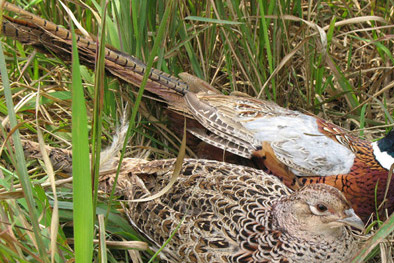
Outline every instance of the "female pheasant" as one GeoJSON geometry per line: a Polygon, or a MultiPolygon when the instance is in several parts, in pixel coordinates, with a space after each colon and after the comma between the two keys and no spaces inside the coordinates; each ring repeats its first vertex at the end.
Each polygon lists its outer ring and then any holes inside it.
{"type": "MultiPolygon", "coordinates": [[[[356,215],[341,192],[330,186],[322,184],[309,185],[295,192],[288,188],[276,178],[256,169],[214,161],[189,159],[183,161],[182,169],[174,184],[165,194],[152,200],[143,202],[134,202],[129,200],[149,197],[158,192],[170,182],[173,173],[175,160],[162,160],[148,162],[134,159],[124,161],[116,187],[118,194],[125,198],[127,206],[126,212],[133,225],[154,244],[160,248],[173,232],[176,232],[163,251],[163,257],[171,262],[346,262],[350,262],[352,257],[358,250],[360,242],[346,226],[351,226],[362,229],[363,223],[356,215]]],[[[104,191],[110,192],[113,186],[114,175],[102,179],[101,186],[104,191]]]]}
{"type": "MultiPolygon", "coordinates": [[[[288,186],[295,189],[305,184],[322,183],[329,184],[341,190],[352,204],[357,213],[365,220],[376,211],[376,207],[384,203],[380,208],[387,208],[390,215],[394,210],[394,180],[388,180],[390,166],[394,163],[394,131],[378,142],[371,143],[349,135],[341,128],[319,118],[282,108],[273,103],[243,96],[229,96],[221,95],[212,87],[202,81],[192,77],[183,75],[186,82],[158,70],[152,69],[146,89],[164,99],[173,111],[171,116],[182,117],[186,114],[189,118],[188,130],[203,141],[218,148],[207,152],[201,151],[200,157],[222,159],[221,150],[233,153],[237,156],[254,160],[254,165],[278,177],[288,186]],[[377,200],[375,205],[375,188],[377,200]]],[[[3,34],[9,36],[36,47],[43,51],[48,50],[68,60],[71,52],[71,34],[68,30],[36,16],[9,3],[5,3],[4,9],[19,15],[19,20],[8,17],[3,22],[3,34]]],[[[147,67],[138,59],[107,47],[105,51],[106,71],[128,82],[139,85],[147,67]]],[[[78,36],[78,46],[82,63],[92,66],[95,60],[96,44],[94,40],[78,36]]],[[[236,158],[235,162],[239,163],[242,158],[236,158]]]]}

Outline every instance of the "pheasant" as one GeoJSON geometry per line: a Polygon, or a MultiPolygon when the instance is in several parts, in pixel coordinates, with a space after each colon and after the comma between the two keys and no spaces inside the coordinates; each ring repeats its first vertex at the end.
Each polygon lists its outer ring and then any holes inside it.
{"type": "MultiPolygon", "coordinates": [[[[188,117],[188,132],[214,148],[196,148],[199,158],[210,158],[220,160],[225,153],[232,153],[233,162],[243,163],[263,169],[281,179],[288,187],[296,189],[308,184],[323,183],[333,186],[342,191],[353,206],[356,212],[365,220],[376,211],[376,205],[384,204],[379,208],[387,208],[390,215],[394,210],[394,180],[388,180],[389,170],[394,161],[394,131],[390,132],[385,138],[377,142],[369,142],[350,135],[343,129],[320,118],[280,107],[274,103],[240,95],[222,95],[214,88],[205,82],[187,74],[181,75],[183,80],[152,68],[146,89],[164,99],[169,106],[169,115],[175,122],[184,116],[188,117]],[[377,197],[375,202],[375,187],[377,197]]],[[[32,45],[43,51],[48,50],[68,60],[71,49],[71,33],[65,29],[18,8],[7,2],[3,8],[19,15],[19,19],[7,17],[3,24],[3,34],[19,40],[23,43],[32,45]]],[[[123,80],[138,86],[146,69],[145,65],[137,59],[107,46],[105,53],[105,63],[107,71],[123,80]]],[[[90,66],[95,61],[96,41],[78,36],[78,46],[82,62],[90,66]]],[[[192,139],[187,143],[194,143],[192,139]]],[[[196,143],[196,147],[201,145],[196,143]]]]}
{"type": "Polygon", "coordinates": [[[375,187],[377,186],[377,199],[378,205],[387,197],[385,206],[391,215],[394,208],[394,180],[388,181],[389,169],[394,162],[394,134],[392,130],[384,139],[372,143],[350,135],[343,129],[320,118],[283,108],[272,102],[263,101],[248,97],[229,96],[187,92],[184,97],[192,116],[202,124],[204,129],[199,128],[190,129],[191,133],[202,140],[217,147],[243,157],[254,159],[256,164],[270,173],[280,178],[288,186],[294,189],[307,184],[324,183],[336,187],[344,193],[347,199],[351,201],[356,212],[365,220],[375,209],[375,187]]]}
{"type": "MultiPolygon", "coordinates": [[[[141,202],[134,202],[130,200],[150,197],[158,192],[170,182],[174,168],[175,160],[144,161],[136,159],[124,160],[116,188],[117,194],[125,199],[126,212],[132,224],[159,249],[170,236],[171,232],[175,233],[163,250],[162,257],[171,262],[349,262],[359,248],[360,240],[351,233],[349,226],[362,229],[364,225],[341,192],[335,188],[324,184],[315,184],[306,186],[295,192],[291,190],[275,177],[257,169],[210,160],[184,159],[179,177],[166,193],[149,201],[141,202]]],[[[102,178],[100,185],[102,190],[110,192],[113,186],[114,174],[102,178]]]]}
{"type": "MultiPolygon", "coordinates": [[[[294,192],[283,184],[279,179],[260,170],[244,166],[210,160],[184,159],[179,175],[173,175],[176,164],[176,159],[151,161],[139,159],[127,158],[122,161],[121,170],[115,187],[116,193],[125,203],[125,211],[131,223],[153,246],[155,250],[162,246],[172,233],[176,233],[160,255],[170,262],[345,262],[349,262],[362,244],[361,237],[351,233],[350,227],[363,230],[364,225],[342,193],[335,188],[325,184],[316,184],[308,185],[294,192]],[[169,185],[168,190],[163,194],[162,189],[169,185]]],[[[114,186],[118,161],[115,157],[124,138],[124,129],[119,129],[112,145],[103,152],[100,167],[100,189],[105,193],[111,193],[114,186]]],[[[68,173],[72,172],[71,151],[47,146],[47,152],[54,166],[68,173]]],[[[41,158],[38,144],[28,140],[22,140],[27,157],[41,158]]]]}

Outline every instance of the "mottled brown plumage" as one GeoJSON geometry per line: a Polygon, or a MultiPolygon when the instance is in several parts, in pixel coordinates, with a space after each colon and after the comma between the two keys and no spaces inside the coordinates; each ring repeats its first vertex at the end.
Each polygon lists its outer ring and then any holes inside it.
{"type": "MultiPolygon", "coordinates": [[[[181,172],[174,184],[164,195],[149,201],[135,203],[129,200],[151,197],[168,185],[173,173],[175,160],[146,161],[139,159],[124,159],[116,188],[116,194],[124,199],[125,211],[134,227],[151,242],[156,249],[162,245],[176,228],[179,228],[161,256],[171,262],[348,262],[360,245],[360,240],[352,234],[347,226],[362,228],[363,223],[354,213],[345,197],[335,188],[322,184],[315,184],[307,186],[294,193],[275,177],[257,169],[215,161],[187,159],[183,161],[181,172]]],[[[125,133],[120,131],[113,145],[102,154],[103,162],[100,169],[100,188],[108,194],[112,191],[118,159],[113,158],[125,133]],[[107,160],[106,155],[112,157],[107,160]]],[[[67,172],[72,170],[71,151],[51,147],[47,147],[47,152],[54,166],[67,172]]],[[[23,140],[23,146],[26,154],[30,157],[42,158],[37,143],[23,140]]]]}
{"type": "MultiPolygon", "coordinates": [[[[127,200],[146,198],[158,192],[168,184],[173,172],[175,160],[146,161],[132,160],[125,160],[117,185],[117,194],[124,197],[128,216],[133,225],[154,244],[159,247],[166,241],[174,230],[179,227],[174,236],[164,250],[163,257],[172,262],[348,262],[357,250],[360,242],[350,233],[347,224],[362,228],[362,221],[356,216],[343,195],[335,188],[322,184],[307,186],[294,193],[276,178],[256,169],[214,161],[186,159],[183,163],[180,175],[167,193],[151,201],[134,203],[127,200]]],[[[111,191],[114,176],[110,175],[102,179],[101,186],[105,192],[111,191]]]]}

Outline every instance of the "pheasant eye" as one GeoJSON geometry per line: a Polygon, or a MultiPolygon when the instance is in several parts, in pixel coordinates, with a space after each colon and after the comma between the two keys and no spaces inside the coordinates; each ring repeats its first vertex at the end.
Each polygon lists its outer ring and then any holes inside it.
{"type": "Polygon", "coordinates": [[[327,207],[325,205],[321,204],[317,204],[317,206],[316,206],[319,212],[323,212],[327,211],[327,207]]]}

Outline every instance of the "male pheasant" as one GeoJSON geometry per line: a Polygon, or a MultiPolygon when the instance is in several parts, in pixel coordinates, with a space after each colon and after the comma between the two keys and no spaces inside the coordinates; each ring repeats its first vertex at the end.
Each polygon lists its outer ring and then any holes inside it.
{"type": "Polygon", "coordinates": [[[351,136],[343,129],[320,118],[283,108],[272,102],[258,100],[254,98],[187,92],[184,97],[188,107],[194,118],[198,120],[204,128],[193,128],[189,131],[202,140],[221,149],[246,158],[252,158],[259,166],[283,180],[286,185],[293,188],[307,184],[322,183],[331,185],[342,191],[360,216],[365,219],[375,210],[375,186],[378,206],[385,200],[385,206],[391,215],[394,208],[394,180],[388,181],[389,169],[394,162],[394,132],[392,131],[383,139],[373,143],[351,136]]]}
{"type": "MultiPolygon", "coordinates": [[[[275,177],[253,168],[208,160],[185,159],[179,176],[168,192],[152,200],[143,202],[134,202],[129,200],[151,197],[165,187],[170,181],[173,173],[175,160],[161,160],[149,162],[133,159],[123,161],[122,170],[116,186],[117,194],[125,198],[126,212],[132,224],[158,248],[162,246],[174,231],[174,235],[163,251],[163,257],[170,262],[324,262],[349,262],[359,248],[360,240],[353,235],[347,226],[363,229],[362,220],[356,215],[342,193],[335,188],[324,184],[307,185],[294,193],[275,177]]],[[[105,192],[111,192],[115,175],[102,178],[101,187],[105,192]]]]}
{"type": "MultiPolygon", "coordinates": [[[[376,210],[376,205],[384,204],[390,215],[394,210],[394,180],[388,180],[390,166],[394,163],[394,132],[389,133],[384,139],[373,143],[349,135],[341,128],[319,118],[282,108],[273,103],[244,96],[229,96],[221,95],[212,87],[202,81],[186,75],[186,82],[158,70],[154,69],[150,72],[150,77],[146,89],[164,99],[176,117],[185,115],[189,117],[188,131],[203,141],[216,147],[216,150],[210,149],[209,153],[201,151],[200,157],[211,158],[222,156],[220,150],[233,153],[237,156],[253,160],[255,165],[278,177],[288,186],[294,189],[306,184],[323,183],[331,185],[341,190],[352,204],[357,213],[365,220],[376,210]],[[375,205],[375,187],[377,200],[375,205]]],[[[50,22],[42,19],[7,2],[4,8],[19,15],[23,20],[8,17],[3,23],[3,34],[14,38],[43,50],[48,49],[68,60],[71,47],[71,35],[69,31],[50,22]]],[[[136,85],[140,84],[146,68],[144,64],[133,57],[107,47],[105,53],[106,70],[117,77],[136,85]]],[[[78,36],[78,46],[82,62],[91,66],[95,60],[96,44],[94,40],[78,36]]],[[[240,162],[239,158],[234,162],[240,162]]]]}

